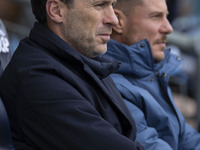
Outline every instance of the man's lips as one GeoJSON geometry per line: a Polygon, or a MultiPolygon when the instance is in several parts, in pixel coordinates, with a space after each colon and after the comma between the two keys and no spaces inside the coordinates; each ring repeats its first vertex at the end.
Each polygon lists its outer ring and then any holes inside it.
{"type": "Polygon", "coordinates": [[[165,38],[163,39],[162,39],[154,41],[154,44],[162,44],[166,45],[167,41],[167,39],[165,38]]]}
{"type": "Polygon", "coordinates": [[[161,42],[157,44],[160,45],[162,47],[166,47],[166,43],[165,42],[161,42]]]}
{"type": "Polygon", "coordinates": [[[157,44],[165,44],[166,46],[166,41],[158,41],[157,44]]]}
{"type": "Polygon", "coordinates": [[[160,50],[165,50],[166,48],[166,41],[160,41],[158,42],[157,42],[153,45],[160,47],[162,49],[160,50]]]}
{"type": "Polygon", "coordinates": [[[99,34],[99,35],[104,41],[108,42],[110,39],[110,35],[112,34],[108,33],[102,33],[104,34],[99,34]]]}

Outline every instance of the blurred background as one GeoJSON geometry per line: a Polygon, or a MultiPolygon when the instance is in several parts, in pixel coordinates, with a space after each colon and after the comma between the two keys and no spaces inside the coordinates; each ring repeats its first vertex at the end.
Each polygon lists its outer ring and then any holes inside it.
{"type": "MultiPolygon", "coordinates": [[[[168,10],[169,8],[169,14],[168,18],[174,29],[173,33],[169,35],[167,44],[169,48],[171,48],[173,53],[177,54],[183,58],[183,62],[179,69],[176,70],[170,80],[170,85],[172,90],[174,94],[175,101],[178,107],[184,116],[187,122],[195,128],[200,131],[200,0],[167,0],[168,10]]],[[[35,19],[32,13],[30,2],[30,0],[0,0],[0,17],[6,27],[8,33],[10,44],[10,48],[13,54],[19,43],[19,41],[28,35],[35,21],[35,19]]]]}
{"type": "Polygon", "coordinates": [[[176,70],[170,80],[170,85],[172,90],[174,94],[175,101],[178,107],[184,116],[187,122],[195,128],[200,131],[200,90],[199,92],[200,86],[200,0],[167,0],[167,2],[169,13],[168,19],[172,25],[174,32],[168,36],[168,45],[172,50],[172,52],[184,58],[182,64],[178,70],[176,70]]]}
{"type": "Polygon", "coordinates": [[[9,36],[10,44],[10,48],[13,53],[14,51],[18,45],[20,40],[27,36],[28,36],[29,32],[35,21],[35,19],[32,13],[31,5],[30,4],[30,0],[0,0],[0,17],[5,25],[9,36]]]}

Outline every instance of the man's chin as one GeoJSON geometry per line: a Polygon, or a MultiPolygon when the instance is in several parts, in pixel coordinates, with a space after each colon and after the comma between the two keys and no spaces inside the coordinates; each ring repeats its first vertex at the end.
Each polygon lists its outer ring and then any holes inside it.
{"type": "Polygon", "coordinates": [[[161,56],[157,57],[154,57],[154,62],[157,63],[162,61],[163,59],[164,61],[165,56],[161,56]]]}
{"type": "Polygon", "coordinates": [[[102,44],[98,47],[96,51],[98,52],[96,53],[103,54],[107,52],[107,42],[106,44],[102,44]]]}
{"type": "Polygon", "coordinates": [[[107,52],[107,44],[105,47],[97,48],[94,50],[92,54],[94,55],[92,56],[93,58],[104,54],[107,52]]]}

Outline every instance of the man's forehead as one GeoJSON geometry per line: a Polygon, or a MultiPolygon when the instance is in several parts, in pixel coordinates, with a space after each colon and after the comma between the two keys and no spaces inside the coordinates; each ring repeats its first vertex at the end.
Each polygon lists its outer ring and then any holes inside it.
{"type": "Polygon", "coordinates": [[[144,9],[148,9],[154,11],[152,10],[159,11],[164,11],[162,10],[166,8],[166,12],[167,10],[166,0],[153,0],[152,3],[151,2],[150,4],[148,0],[143,0],[143,2],[139,5],[137,6],[144,7],[146,8],[144,9]]]}
{"type": "Polygon", "coordinates": [[[86,1],[93,2],[107,2],[112,3],[117,2],[117,0],[88,0],[86,1]]]}

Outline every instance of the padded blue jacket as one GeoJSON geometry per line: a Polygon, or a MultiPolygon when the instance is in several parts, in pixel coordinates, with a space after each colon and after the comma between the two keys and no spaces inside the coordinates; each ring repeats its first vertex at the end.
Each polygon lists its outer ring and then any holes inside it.
{"type": "Polygon", "coordinates": [[[137,140],[143,145],[145,149],[152,150],[192,150],[200,150],[200,134],[190,126],[186,123],[182,115],[179,111],[174,102],[171,91],[169,87],[168,82],[170,75],[179,65],[181,62],[180,58],[170,53],[170,49],[165,51],[165,59],[161,62],[157,64],[154,63],[153,58],[149,44],[147,40],[143,40],[131,46],[127,46],[119,43],[113,40],[108,43],[108,50],[105,56],[121,61],[122,64],[120,68],[116,73],[111,75],[128,107],[134,118],[135,118],[137,131],[137,140]]]}

